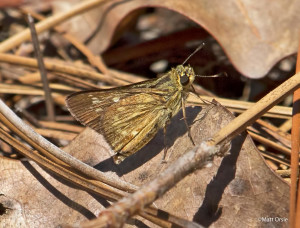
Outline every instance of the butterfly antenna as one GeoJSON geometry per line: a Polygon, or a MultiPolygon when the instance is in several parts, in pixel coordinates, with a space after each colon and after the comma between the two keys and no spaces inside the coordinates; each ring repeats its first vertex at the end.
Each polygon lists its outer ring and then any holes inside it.
{"type": "Polygon", "coordinates": [[[194,52],[188,56],[184,62],[181,64],[183,65],[197,52],[204,47],[205,43],[201,43],[203,44],[200,44],[194,52]]]}
{"type": "Polygon", "coordinates": [[[227,77],[228,76],[226,72],[221,72],[223,73],[219,73],[214,75],[194,75],[197,77],[224,77],[222,76],[227,77]]]}

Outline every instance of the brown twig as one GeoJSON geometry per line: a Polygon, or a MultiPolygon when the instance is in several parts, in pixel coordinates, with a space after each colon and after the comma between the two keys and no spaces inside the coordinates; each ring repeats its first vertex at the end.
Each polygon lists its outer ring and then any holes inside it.
{"type": "Polygon", "coordinates": [[[286,132],[290,131],[292,126],[292,118],[290,118],[287,120],[281,125],[280,125],[279,129],[280,127],[281,131],[286,132]]]}
{"type": "Polygon", "coordinates": [[[82,79],[69,75],[61,73],[57,73],[59,79],[62,80],[67,81],[69,85],[71,85],[80,86],[81,88],[96,89],[103,89],[103,86],[99,86],[82,79]]]}
{"type": "MultiPolygon", "coordinates": [[[[39,134],[45,137],[53,139],[63,139],[69,141],[73,140],[77,135],[78,134],[64,131],[48,129],[40,128],[34,128],[35,131],[39,134]]],[[[59,145],[56,141],[55,143],[57,146],[57,144],[59,145]]]]}
{"type": "Polygon", "coordinates": [[[41,125],[38,120],[29,112],[25,109],[19,108],[21,107],[16,107],[16,113],[19,115],[24,119],[25,119],[31,124],[36,127],[42,127],[42,123],[41,125]]]}
{"type": "MultiPolygon", "coordinates": [[[[202,100],[197,96],[192,93],[190,93],[190,95],[187,100],[188,104],[193,105],[202,105],[206,104],[202,101],[205,100],[211,101],[213,99],[217,100],[221,104],[226,107],[233,112],[242,113],[246,110],[249,109],[255,105],[255,103],[253,102],[239,101],[230,99],[220,98],[215,98],[207,96],[203,96],[201,95],[202,100]]],[[[265,112],[263,116],[268,117],[274,118],[287,119],[291,117],[292,115],[292,109],[289,107],[280,106],[276,105],[278,106],[273,106],[271,109],[266,112],[265,112]]]]}
{"type": "Polygon", "coordinates": [[[225,127],[220,130],[213,138],[212,143],[216,145],[223,141],[228,139],[233,137],[232,136],[240,133],[245,130],[247,126],[249,126],[255,122],[259,118],[268,110],[283,99],[289,94],[295,90],[300,87],[300,72],[295,75],[287,80],[264,97],[249,109],[240,115],[232,121],[225,127]]]}
{"type": "MultiPolygon", "coordinates": [[[[220,153],[221,147],[209,146],[205,141],[191,150],[183,155],[173,163],[154,180],[145,185],[128,197],[122,199],[117,203],[100,213],[99,218],[91,221],[82,223],[81,226],[85,228],[90,227],[122,227],[128,218],[152,203],[154,201],[161,196],[187,175],[198,169],[200,169],[206,166],[216,154],[220,153]]],[[[194,227],[201,227],[197,223],[194,227]]]]}
{"type": "Polygon", "coordinates": [[[289,161],[287,161],[287,160],[274,155],[275,154],[265,151],[261,151],[260,149],[260,151],[263,156],[263,157],[276,162],[280,164],[287,165],[285,166],[290,166],[289,161]]]}
{"type": "MultiPolygon", "coordinates": [[[[128,83],[116,78],[107,77],[102,74],[86,70],[81,69],[77,67],[67,66],[68,65],[54,63],[50,61],[45,60],[45,66],[47,70],[56,72],[65,73],[72,75],[75,75],[82,78],[87,78],[97,80],[101,80],[101,81],[109,83],[113,85],[123,85],[128,84],[128,83]]],[[[10,54],[6,54],[0,53],[0,61],[3,62],[14,64],[31,67],[37,68],[37,62],[35,59],[26,57],[22,57],[10,54]]]]}
{"type": "Polygon", "coordinates": [[[53,99],[51,95],[51,89],[50,89],[46,71],[43,59],[43,56],[40,50],[39,42],[38,39],[34,24],[34,21],[30,14],[28,14],[27,17],[28,22],[30,29],[33,44],[35,52],[36,57],[38,62],[38,65],[41,77],[41,81],[43,82],[43,87],[45,95],[46,110],[47,114],[49,120],[54,121],[55,117],[55,111],[54,106],[53,99]]]}
{"type": "Polygon", "coordinates": [[[54,129],[67,131],[71,132],[78,133],[82,132],[85,128],[86,127],[80,126],[75,126],[72,124],[61,123],[57,122],[43,121],[39,121],[40,125],[46,128],[49,128],[54,129]]]}
{"type": "Polygon", "coordinates": [[[255,140],[263,144],[273,148],[279,152],[288,156],[292,155],[291,154],[291,150],[288,148],[279,144],[268,139],[253,132],[248,130],[248,132],[254,140],[255,140]]]}
{"type": "Polygon", "coordinates": [[[280,128],[273,125],[261,119],[258,119],[256,122],[260,127],[270,135],[279,141],[280,143],[289,148],[291,148],[291,135],[285,131],[284,131],[280,128]]]}
{"type": "MultiPolygon", "coordinates": [[[[292,228],[300,226],[300,200],[299,202],[300,196],[299,185],[300,183],[298,179],[299,175],[299,151],[300,147],[299,143],[300,131],[300,107],[299,103],[300,97],[300,88],[294,92],[293,103],[293,107],[292,128],[291,133],[292,137],[291,142],[292,142],[291,159],[291,177],[290,200],[290,212],[289,223],[292,228]],[[298,196],[297,193],[297,188],[298,190],[298,196]]],[[[297,58],[296,72],[300,72],[300,46],[299,46],[297,58]]]]}

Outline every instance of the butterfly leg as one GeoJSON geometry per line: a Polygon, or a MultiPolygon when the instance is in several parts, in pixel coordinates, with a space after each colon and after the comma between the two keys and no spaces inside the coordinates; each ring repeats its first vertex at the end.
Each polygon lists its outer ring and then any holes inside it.
{"type": "Polygon", "coordinates": [[[166,133],[167,129],[166,128],[166,123],[164,127],[163,126],[164,141],[164,150],[163,159],[162,157],[161,163],[166,163],[166,160],[165,160],[167,153],[167,146],[166,137],[166,133]]]}
{"type": "Polygon", "coordinates": [[[188,130],[188,135],[190,138],[193,144],[194,145],[195,145],[194,141],[191,135],[190,128],[187,122],[186,115],[185,106],[185,102],[183,98],[182,97],[181,102],[182,106],[183,118],[186,126],[188,130]]]}
{"type": "Polygon", "coordinates": [[[212,104],[212,102],[204,99],[198,94],[197,93],[193,85],[191,85],[192,92],[195,94],[193,95],[195,95],[200,99],[201,99],[202,102],[207,105],[212,104]]]}

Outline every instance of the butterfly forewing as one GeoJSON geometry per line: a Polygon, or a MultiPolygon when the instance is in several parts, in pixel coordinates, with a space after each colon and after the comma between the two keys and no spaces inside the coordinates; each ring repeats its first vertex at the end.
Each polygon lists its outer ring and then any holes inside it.
{"type": "Polygon", "coordinates": [[[68,108],[72,115],[79,121],[84,125],[90,126],[96,131],[100,131],[100,128],[96,125],[91,126],[94,120],[95,121],[102,115],[104,110],[108,107],[117,102],[120,97],[124,98],[131,94],[124,91],[125,92],[117,92],[113,90],[105,90],[85,91],[74,93],[67,97],[66,102],[68,108]]]}

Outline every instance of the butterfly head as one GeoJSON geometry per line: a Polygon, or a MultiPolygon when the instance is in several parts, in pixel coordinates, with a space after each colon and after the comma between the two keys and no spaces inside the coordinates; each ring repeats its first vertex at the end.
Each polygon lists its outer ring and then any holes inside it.
{"type": "Polygon", "coordinates": [[[191,86],[195,78],[195,75],[194,71],[192,67],[188,65],[189,66],[178,65],[175,69],[176,73],[178,76],[178,80],[181,85],[185,88],[187,88],[191,86]]]}

